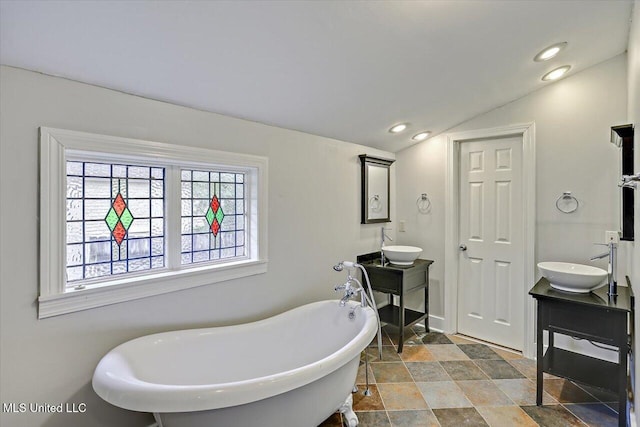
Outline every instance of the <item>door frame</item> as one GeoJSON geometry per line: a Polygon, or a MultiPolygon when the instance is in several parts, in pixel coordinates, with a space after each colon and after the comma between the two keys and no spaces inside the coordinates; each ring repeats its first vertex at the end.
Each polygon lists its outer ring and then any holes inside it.
{"type": "Polygon", "coordinates": [[[466,141],[499,137],[517,136],[522,138],[523,196],[523,244],[524,248],[523,259],[523,281],[525,288],[523,304],[523,323],[524,331],[523,356],[534,359],[535,353],[535,319],[534,300],[528,294],[529,289],[535,284],[535,228],[536,220],[535,167],[535,122],[453,133],[447,135],[445,203],[445,244],[444,329],[446,333],[457,333],[458,295],[459,243],[459,200],[460,144],[466,141]]]}

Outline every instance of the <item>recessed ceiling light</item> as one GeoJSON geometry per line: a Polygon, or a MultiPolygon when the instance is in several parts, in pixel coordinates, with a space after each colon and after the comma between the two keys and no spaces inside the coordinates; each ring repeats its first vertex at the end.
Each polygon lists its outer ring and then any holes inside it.
{"type": "Polygon", "coordinates": [[[389,129],[389,132],[394,133],[399,133],[407,129],[408,125],[407,123],[400,123],[393,126],[389,129]]]}
{"type": "Polygon", "coordinates": [[[428,131],[423,131],[413,136],[411,139],[415,141],[422,141],[426,139],[430,134],[430,132],[428,131]]]}
{"type": "Polygon", "coordinates": [[[550,46],[544,49],[535,56],[533,60],[537,62],[546,61],[556,56],[560,51],[566,47],[567,42],[562,42],[550,46]]]}
{"type": "Polygon", "coordinates": [[[543,81],[550,81],[558,79],[568,72],[571,68],[568,64],[564,66],[560,67],[553,70],[544,75],[542,78],[543,81]]]}

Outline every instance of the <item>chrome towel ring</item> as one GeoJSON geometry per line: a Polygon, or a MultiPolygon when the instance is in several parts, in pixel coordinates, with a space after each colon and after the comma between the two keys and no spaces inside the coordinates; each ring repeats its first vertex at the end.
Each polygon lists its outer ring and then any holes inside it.
{"type": "Polygon", "coordinates": [[[376,194],[372,196],[369,200],[369,206],[371,211],[376,212],[380,212],[380,211],[382,207],[382,203],[380,199],[380,196],[376,194]]]}
{"type": "Polygon", "coordinates": [[[431,206],[431,202],[426,193],[422,193],[418,198],[416,202],[417,207],[419,212],[425,214],[430,212],[431,206]]]}
{"type": "Polygon", "coordinates": [[[556,201],[556,208],[560,211],[567,214],[575,212],[579,208],[579,203],[577,199],[571,194],[571,191],[565,191],[556,201]]]}

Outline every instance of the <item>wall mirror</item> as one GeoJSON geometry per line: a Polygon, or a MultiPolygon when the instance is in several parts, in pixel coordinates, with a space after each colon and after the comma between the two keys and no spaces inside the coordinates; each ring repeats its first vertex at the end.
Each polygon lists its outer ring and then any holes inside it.
{"type": "MultiPolygon", "coordinates": [[[[626,176],[634,175],[634,132],[633,125],[627,124],[628,125],[613,126],[611,129],[611,142],[620,148],[621,152],[621,175],[626,176]]],[[[621,240],[634,241],[634,186],[628,185],[621,185],[621,240]]]]}
{"type": "Polygon", "coordinates": [[[390,166],[395,160],[384,159],[363,154],[359,156],[361,163],[361,224],[377,223],[384,222],[390,222],[390,166]]]}

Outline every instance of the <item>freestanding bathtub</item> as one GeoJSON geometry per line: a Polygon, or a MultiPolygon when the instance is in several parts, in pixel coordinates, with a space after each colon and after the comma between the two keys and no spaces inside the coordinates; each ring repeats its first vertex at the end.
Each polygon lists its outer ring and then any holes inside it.
{"type": "Polygon", "coordinates": [[[92,385],[97,394],[109,403],[129,410],[153,413],[159,427],[315,427],[339,409],[353,427],[358,421],[351,409],[351,392],[355,382],[361,351],[372,341],[377,329],[375,312],[350,300],[345,307],[340,307],[337,300],[327,300],[305,305],[265,320],[240,325],[159,333],[132,340],[115,348],[103,357],[95,370],[92,385]]]}

